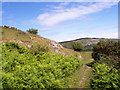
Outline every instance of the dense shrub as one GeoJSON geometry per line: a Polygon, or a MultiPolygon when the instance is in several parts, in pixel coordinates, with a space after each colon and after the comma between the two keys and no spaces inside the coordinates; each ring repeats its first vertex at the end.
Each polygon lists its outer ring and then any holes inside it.
{"type": "Polygon", "coordinates": [[[5,25],[4,26],[5,28],[9,28],[9,26],[5,25]]]}
{"type": "Polygon", "coordinates": [[[94,46],[97,44],[90,44],[92,45],[88,45],[84,46],[84,50],[82,51],[92,51],[94,46]]]}
{"type": "Polygon", "coordinates": [[[116,68],[120,68],[119,63],[120,65],[120,54],[119,56],[120,50],[120,45],[118,45],[118,42],[108,41],[106,42],[102,41],[100,42],[96,45],[93,47],[93,51],[92,56],[94,59],[94,60],[99,61],[101,57],[103,57],[105,58],[100,61],[103,62],[107,64],[109,66],[114,66],[116,68]]]}
{"type": "Polygon", "coordinates": [[[106,65],[107,64],[101,63],[103,64],[99,63],[95,63],[93,66],[94,68],[93,75],[93,79],[91,81],[91,87],[97,90],[99,90],[97,89],[102,90],[107,88],[111,88],[112,90],[116,89],[120,87],[120,75],[119,77],[120,73],[116,68],[111,67],[111,68],[106,65]]]}
{"type": "Polygon", "coordinates": [[[104,54],[108,56],[118,56],[120,51],[119,48],[120,50],[120,45],[119,47],[118,42],[109,41],[105,42],[106,41],[102,41],[100,42],[96,45],[93,47],[93,51],[92,56],[95,60],[99,60],[103,53],[104,54]]]}
{"type": "Polygon", "coordinates": [[[119,47],[118,42],[109,41],[105,42],[102,41],[100,42],[95,46],[93,47],[93,51],[92,56],[96,62],[93,65],[94,70],[93,73],[93,79],[91,81],[91,87],[97,89],[97,90],[100,89],[100,90],[108,88],[112,89],[116,89],[120,87],[120,55],[119,57],[120,51],[120,45],[119,47]]]}
{"type": "Polygon", "coordinates": [[[19,53],[23,53],[27,50],[25,48],[20,46],[18,43],[14,42],[6,42],[5,45],[7,49],[11,51],[15,51],[15,50],[19,52],[19,53]]]}
{"type": "Polygon", "coordinates": [[[36,29],[30,28],[32,29],[27,30],[28,33],[37,34],[38,32],[38,30],[36,29]]]}
{"type": "Polygon", "coordinates": [[[99,61],[102,63],[105,63],[107,66],[117,68],[115,69],[120,69],[120,59],[117,57],[111,57],[104,55],[102,55],[102,58],[101,56],[99,61]]]}
{"type": "Polygon", "coordinates": [[[39,54],[33,55],[35,54],[28,53],[28,51],[26,51],[22,53],[16,52],[16,50],[11,50],[11,48],[14,49],[12,48],[18,49],[18,44],[10,44],[8,43],[2,46],[2,81],[3,89],[7,89],[10,88],[15,89],[36,88],[61,88],[64,83],[65,82],[62,82],[64,78],[69,76],[69,75],[73,74],[73,73],[81,64],[82,66],[81,61],[80,59],[76,57],[70,56],[65,57],[65,56],[59,54],[55,54],[47,53],[39,54]]]}
{"type": "Polygon", "coordinates": [[[42,47],[44,46],[41,47],[40,45],[34,46],[33,44],[32,46],[29,50],[29,52],[33,54],[33,52],[36,56],[36,54],[40,54],[42,52],[48,52],[49,50],[47,46],[42,47]]]}
{"type": "Polygon", "coordinates": [[[80,51],[84,49],[84,46],[79,42],[74,42],[73,41],[72,46],[75,51],[80,51]]]}

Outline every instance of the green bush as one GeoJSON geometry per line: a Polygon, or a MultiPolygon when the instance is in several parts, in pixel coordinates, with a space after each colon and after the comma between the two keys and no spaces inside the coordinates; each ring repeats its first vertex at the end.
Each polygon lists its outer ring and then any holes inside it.
{"type": "Polygon", "coordinates": [[[5,28],[9,28],[9,26],[5,25],[4,26],[5,28]]]}
{"type": "Polygon", "coordinates": [[[90,44],[92,45],[88,45],[84,46],[84,50],[82,51],[93,51],[93,47],[97,44],[90,44]]]}
{"type": "Polygon", "coordinates": [[[100,61],[100,59],[102,57],[103,57],[105,58],[101,60],[101,62],[103,62],[107,64],[109,66],[114,66],[116,68],[120,68],[120,64],[119,66],[120,62],[120,54],[119,56],[120,50],[120,45],[118,45],[118,42],[108,41],[106,42],[102,41],[100,42],[96,45],[93,47],[93,51],[92,56],[93,57],[95,61],[100,61]]]}
{"type": "Polygon", "coordinates": [[[120,49],[120,45],[118,45],[118,42],[108,41],[106,42],[102,41],[100,42],[96,45],[93,47],[93,51],[92,56],[96,62],[93,65],[94,70],[93,73],[93,79],[91,81],[91,87],[98,90],[98,89],[102,90],[103,89],[109,88],[112,89],[116,89],[120,87],[120,75],[119,77],[120,73],[120,55],[119,57],[120,49]]]}
{"type": "Polygon", "coordinates": [[[19,52],[19,53],[23,53],[27,50],[25,48],[20,46],[18,43],[14,42],[6,42],[5,45],[8,50],[13,51],[15,50],[19,52]]]}
{"type": "Polygon", "coordinates": [[[109,67],[113,67],[117,69],[120,69],[120,60],[119,62],[120,58],[119,60],[118,57],[111,57],[104,55],[102,55],[102,58],[101,56],[99,61],[102,63],[104,63],[109,67]]]}
{"type": "Polygon", "coordinates": [[[108,56],[118,56],[120,51],[120,49],[119,51],[120,45],[118,45],[118,42],[108,41],[106,42],[102,41],[100,42],[96,45],[93,47],[93,51],[92,56],[95,60],[99,60],[102,54],[104,54],[108,56]]]}
{"type": "Polygon", "coordinates": [[[46,46],[42,47],[39,45],[36,46],[32,45],[32,46],[29,50],[29,52],[33,54],[33,52],[36,56],[36,54],[40,54],[41,52],[45,52],[45,53],[49,51],[48,47],[46,46]]]}
{"type": "Polygon", "coordinates": [[[82,63],[80,59],[76,57],[70,56],[66,56],[68,57],[58,54],[45,53],[41,54],[32,54],[27,51],[26,51],[22,53],[16,52],[16,50],[13,50],[13,48],[18,49],[18,44],[6,44],[2,46],[2,81],[3,89],[9,89],[7,88],[16,89],[22,89],[33,88],[31,89],[38,88],[49,88],[53,89],[54,88],[62,88],[63,83],[64,85],[63,79],[74,73],[74,72],[78,67],[82,65],[82,63]],[[12,51],[11,49],[12,47],[12,51]]]}
{"type": "Polygon", "coordinates": [[[27,30],[28,33],[37,34],[38,32],[38,30],[36,29],[30,28],[32,29],[27,30]]]}
{"type": "Polygon", "coordinates": [[[84,46],[79,42],[72,42],[72,46],[75,51],[80,51],[84,49],[84,46]]]}
{"type": "Polygon", "coordinates": [[[103,64],[99,63],[96,63],[92,66],[94,67],[93,74],[93,79],[91,79],[91,83],[90,83],[92,88],[98,90],[102,90],[108,88],[114,89],[113,88],[115,89],[116,87],[116,89],[120,87],[120,75],[119,77],[120,73],[116,68],[111,67],[111,68],[106,65],[107,64],[101,63],[103,64]]]}

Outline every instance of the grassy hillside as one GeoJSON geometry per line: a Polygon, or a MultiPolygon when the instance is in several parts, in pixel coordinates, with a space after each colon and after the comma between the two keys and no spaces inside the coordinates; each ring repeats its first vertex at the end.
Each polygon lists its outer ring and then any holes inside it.
{"type": "Polygon", "coordinates": [[[60,45],[60,44],[56,42],[42,37],[38,35],[27,33],[17,29],[13,28],[0,27],[1,28],[0,30],[2,30],[2,40],[0,40],[0,42],[4,42],[2,43],[8,42],[6,41],[13,42],[11,41],[17,42],[22,46],[24,46],[28,48],[36,49],[37,46],[40,45],[40,47],[46,47],[48,48],[48,52],[53,53],[57,53],[65,55],[72,55],[79,56],[80,54],[80,53],[73,51],[73,50],[62,47],[62,45],[60,45]]]}
{"type": "Polygon", "coordinates": [[[8,42],[3,45],[2,46],[2,76],[2,84],[3,88],[1,89],[5,90],[9,88],[14,89],[22,89],[20,90],[27,88],[25,89],[30,88],[32,89],[37,88],[49,88],[52,90],[52,88],[62,88],[64,84],[64,79],[69,76],[73,74],[82,64],[82,59],[81,61],[78,57],[72,56],[65,56],[60,54],[44,53],[42,52],[37,54],[29,52],[29,49],[22,47],[18,44],[13,42],[8,42]]]}
{"type": "MultiPolygon", "coordinates": [[[[113,40],[114,41],[119,41],[115,39],[94,38],[84,38],[71,41],[57,43],[57,42],[47,39],[37,35],[24,32],[20,30],[14,28],[0,27],[0,29],[2,33],[2,40],[0,40],[0,47],[2,48],[2,76],[3,74],[2,81],[3,89],[11,88],[15,89],[20,88],[20,89],[29,88],[52,88],[50,89],[57,88],[98,88],[99,83],[100,82],[103,84],[99,87],[103,86],[106,87],[106,83],[105,85],[104,82],[107,82],[108,87],[116,87],[120,86],[119,83],[120,80],[118,70],[114,68],[112,72],[111,73],[112,68],[109,68],[103,64],[96,63],[94,66],[94,62],[95,63],[93,55],[97,58],[100,54],[98,53],[107,53],[114,52],[118,54],[118,47],[115,46],[118,44],[110,43],[104,45],[106,46],[101,48],[104,44],[105,43],[100,44],[100,47],[98,42],[102,40],[103,41],[113,40]],[[97,52],[94,52],[97,50],[93,50],[93,52],[77,52],[73,50],[72,49],[72,44],[71,44],[73,41],[80,42],[85,46],[86,50],[91,50],[92,46],[98,43],[97,52]],[[47,53],[45,52],[40,52],[39,50],[47,51],[47,53]],[[108,74],[104,75],[100,72],[104,72],[108,74]],[[104,77],[102,81],[101,79],[101,74],[104,77]],[[92,63],[94,67],[89,67],[91,66],[92,63]],[[108,80],[106,77],[109,77],[109,82],[108,80]],[[111,72],[109,76],[109,73],[106,72],[111,72]],[[36,51],[40,53],[35,53],[36,51]],[[96,75],[99,75],[97,77],[96,79],[96,75]],[[14,43],[14,42],[18,42],[19,43],[14,43]],[[69,56],[69,55],[73,55],[74,56],[69,56]],[[2,41],[3,44],[1,44],[2,41]],[[63,48],[66,47],[68,48],[63,48]]],[[[112,60],[116,62],[117,58],[119,61],[118,57],[113,58],[111,54],[109,58],[102,57],[101,62],[106,63],[111,65],[111,61],[110,63],[109,60],[112,60]]],[[[119,65],[118,61],[116,64],[112,63],[115,66],[119,65]]]]}
{"type": "MultiPolygon", "coordinates": [[[[24,32],[23,31],[12,28],[10,28],[0,27],[1,28],[2,36],[2,40],[0,40],[0,45],[2,49],[2,75],[3,73],[2,82],[2,88],[5,89],[10,88],[15,89],[20,88],[18,89],[31,88],[63,88],[68,77],[74,74],[76,70],[80,69],[80,66],[82,69],[83,61],[83,56],[80,57],[82,57],[81,59],[79,58],[80,54],[80,52],[76,52],[70,49],[67,49],[63,47],[58,43],[54,41],[41,37],[37,35],[24,32]],[[48,52],[47,53],[45,52],[34,53],[34,50],[37,50],[39,46],[43,49],[46,47],[48,48],[48,52]],[[33,50],[33,53],[30,52],[30,50],[33,50]],[[75,55],[73,56],[67,56],[69,55],[75,55]],[[14,43],[17,42],[19,43],[14,43]],[[59,54],[54,54],[57,53],[59,54]],[[77,56],[79,57],[74,57],[77,56]]],[[[78,73],[77,76],[79,76],[78,73]]]]}
{"type": "Polygon", "coordinates": [[[62,46],[70,49],[74,49],[72,47],[72,42],[81,42],[84,47],[85,47],[84,51],[92,51],[92,47],[96,44],[101,41],[106,41],[110,40],[115,41],[119,41],[116,39],[102,38],[82,38],[78,39],[69,41],[59,42],[62,46]]]}

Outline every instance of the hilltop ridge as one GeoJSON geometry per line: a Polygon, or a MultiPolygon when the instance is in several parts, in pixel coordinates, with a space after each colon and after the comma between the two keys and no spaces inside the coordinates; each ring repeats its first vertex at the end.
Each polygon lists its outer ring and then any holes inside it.
{"type": "Polygon", "coordinates": [[[29,33],[19,30],[16,28],[10,27],[12,28],[8,27],[4,27],[0,26],[1,29],[0,30],[3,30],[1,31],[2,33],[2,40],[0,40],[0,42],[4,43],[8,41],[9,42],[16,42],[20,44],[22,46],[24,46],[28,48],[36,48],[39,44],[41,48],[42,47],[48,47],[48,52],[53,53],[57,53],[65,55],[73,55],[78,56],[81,54],[78,52],[76,52],[70,49],[65,48],[60,44],[56,42],[45,38],[38,35],[29,33]]]}
{"type": "Polygon", "coordinates": [[[90,38],[86,37],[88,38],[81,38],[73,40],[67,41],[59,42],[62,46],[66,48],[73,49],[72,46],[72,42],[81,42],[82,44],[85,48],[84,50],[87,51],[92,51],[92,47],[96,44],[101,41],[108,41],[109,40],[114,41],[118,41],[118,39],[104,38],[90,38]]]}

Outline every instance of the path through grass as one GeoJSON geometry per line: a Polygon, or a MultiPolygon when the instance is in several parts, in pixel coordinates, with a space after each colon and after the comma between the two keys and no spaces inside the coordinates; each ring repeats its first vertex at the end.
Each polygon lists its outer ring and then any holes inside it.
{"type": "Polygon", "coordinates": [[[77,69],[75,73],[67,79],[66,79],[65,83],[66,81],[65,88],[89,88],[90,87],[89,84],[90,78],[92,75],[92,71],[91,67],[87,67],[89,66],[85,65],[93,61],[92,56],[91,58],[91,53],[93,52],[81,52],[82,60],[83,61],[83,65],[77,69]]]}

